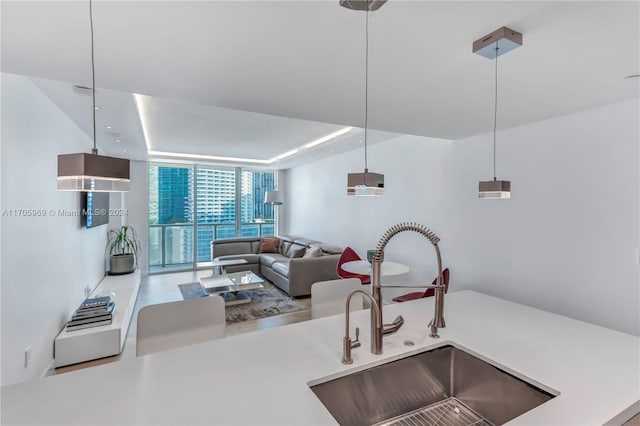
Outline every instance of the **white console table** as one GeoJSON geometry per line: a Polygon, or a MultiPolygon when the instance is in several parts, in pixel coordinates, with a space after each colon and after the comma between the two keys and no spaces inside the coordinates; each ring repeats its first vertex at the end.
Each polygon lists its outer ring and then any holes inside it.
{"type": "Polygon", "coordinates": [[[90,328],[68,331],[64,328],[54,340],[54,367],[59,367],[114,355],[119,354],[122,350],[133,312],[140,284],[140,271],[131,274],[114,276],[105,276],[89,297],[106,296],[111,292],[115,293],[115,315],[111,324],[90,328]]]}

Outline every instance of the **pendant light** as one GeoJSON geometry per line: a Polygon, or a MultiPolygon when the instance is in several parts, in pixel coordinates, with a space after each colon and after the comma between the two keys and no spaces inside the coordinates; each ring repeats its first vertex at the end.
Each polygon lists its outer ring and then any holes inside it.
{"type": "Polygon", "coordinates": [[[498,97],[498,56],[506,53],[522,45],[522,34],[505,27],[503,27],[478,40],[473,43],[473,52],[490,59],[495,60],[495,81],[494,104],[493,143],[493,180],[479,182],[479,188],[478,197],[485,199],[509,199],[511,194],[511,185],[510,181],[504,180],[497,180],[496,175],[496,139],[497,119],[498,97]]]}
{"type": "Polygon", "coordinates": [[[278,189],[276,188],[272,191],[267,191],[265,192],[264,201],[265,199],[264,204],[271,205],[282,205],[283,203],[282,195],[278,189]]]}
{"type": "Polygon", "coordinates": [[[90,153],[62,154],[58,156],[58,166],[57,189],[63,191],[98,192],[124,192],[130,190],[130,163],[128,159],[124,159],[98,155],[96,144],[96,118],[95,89],[94,45],[93,34],[92,1],[89,0],[89,13],[91,33],[91,56],[92,78],[92,101],[93,147],[90,153]]]}
{"type": "Polygon", "coordinates": [[[380,196],[384,195],[384,174],[369,172],[367,160],[368,112],[368,73],[369,33],[368,29],[369,25],[369,11],[379,9],[385,1],[373,0],[360,1],[356,0],[341,0],[340,5],[347,8],[355,10],[366,10],[365,17],[366,21],[365,32],[365,110],[364,137],[364,173],[348,173],[348,180],[347,195],[364,196],[380,196]]]}

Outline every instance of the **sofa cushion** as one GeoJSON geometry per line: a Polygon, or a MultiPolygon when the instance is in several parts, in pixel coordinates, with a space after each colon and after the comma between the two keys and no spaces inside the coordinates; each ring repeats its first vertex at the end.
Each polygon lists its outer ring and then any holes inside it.
{"type": "Polygon", "coordinates": [[[264,265],[268,267],[271,267],[274,262],[288,262],[289,259],[285,256],[282,255],[278,253],[263,253],[261,254],[260,255],[260,261],[261,265],[264,265]]]}
{"type": "Polygon", "coordinates": [[[245,254],[228,255],[222,256],[218,256],[213,260],[223,260],[240,259],[244,259],[246,260],[248,264],[258,264],[260,260],[260,255],[251,253],[250,253],[245,254]]]}
{"type": "Polygon", "coordinates": [[[279,239],[277,238],[262,238],[261,241],[260,249],[260,253],[278,253],[279,239]]]}
{"type": "Polygon", "coordinates": [[[279,261],[272,264],[272,269],[279,274],[285,277],[289,277],[289,268],[290,264],[289,261],[279,261]]]}
{"type": "Polygon", "coordinates": [[[288,255],[289,258],[299,258],[303,257],[306,252],[306,247],[294,245],[290,248],[288,255]]]}
{"type": "Polygon", "coordinates": [[[312,246],[308,248],[303,256],[303,258],[307,258],[318,257],[322,256],[322,251],[320,247],[318,246],[312,246]]]}
{"type": "Polygon", "coordinates": [[[314,240],[303,238],[298,237],[298,238],[295,239],[294,242],[299,245],[308,247],[312,245],[318,245],[322,244],[321,242],[314,240]]]}
{"type": "Polygon", "coordinates": [[[320,244],[313,244],[317,246],[322,250],[323,254],[341,254],[344,250],[340,247],[334,246],[322,243],[318,243],[320,244]]]}
{"type": "Polygon", "coordinates": [[[280,246],[279,253],[285,255],[285,256],[289,256],[289,251],[292,245],[292,243],[288,241],[284,240],[281,240],[280,246]]]}
{"type": "Polygon", "coordinates": [[[235,241],[231,242],[217,241],[212,244],[213,253],[215,257],[230,255],[240,254],[253,253],[252,246],[250,241],[235,241]]]}
{"type": "Polygon", "coordinates": [[[300,238],[299,236],[285,235],[278,235],[277,237],[282,240],[290,242],[290,243],[294,241],[299,238],[300,238]]]}

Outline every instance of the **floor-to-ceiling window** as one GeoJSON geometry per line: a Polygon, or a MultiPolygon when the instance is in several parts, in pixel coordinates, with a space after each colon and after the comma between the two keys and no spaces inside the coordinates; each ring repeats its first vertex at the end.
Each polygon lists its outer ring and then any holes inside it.
{"type": "Polygon", "coordinates": [[[273,205],[268,205],[264,204],[264,196],[266,191],[273,191],[275,184],[275,176],[273,172],[268,172],[249,170],[244,169],[241,174],[240,207],[241,222],[240,233],[240,237],[272,236],[275,234],[274,211],[273,205]]]}
{"type": "Polygon", "coordinates": [[[210,242],[215,239],[232,238],[236,237],[236,169],[227,169],[198,167],[196,171],[196,192],[197,232],[198,236],[197,247],[197,262],[210,262],[210,242]]]}
{"type": "Polygon", "coordinates": [[[179,165],[159,163],[152,163],[149,167],[149,257],[151,272],[174,269],[185,269],[205,266],[211,260],[210,241],[217,239],[257,236],[271,236],[275,234],[274,211],[272,206],[263,204],[265,191],[273,190],[275,185],[275,174],[271,171],[197,165],[179,165]]]}

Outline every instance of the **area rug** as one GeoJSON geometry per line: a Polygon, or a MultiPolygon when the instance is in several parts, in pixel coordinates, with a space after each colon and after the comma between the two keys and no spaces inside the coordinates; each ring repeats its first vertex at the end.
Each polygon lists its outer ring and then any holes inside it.
{"type": "MultiPolygon", "coordinates": [[[[306,298],[294,299],[268,281],[263,282],[264,288],[244,291],[251,299],[250,303],[238,305],[226,306],[225,311],[227,324],[231,324],[246,321],[255,320],[287,313],[303,311],[310,309],[310,298],[306,298]]],[[[184,299],[207,297],[208,295],[199,282],[183,284],[178,285],[184,299]]]]}

